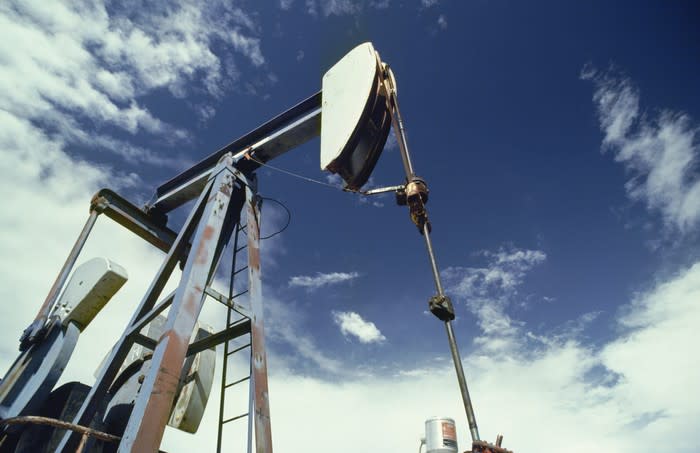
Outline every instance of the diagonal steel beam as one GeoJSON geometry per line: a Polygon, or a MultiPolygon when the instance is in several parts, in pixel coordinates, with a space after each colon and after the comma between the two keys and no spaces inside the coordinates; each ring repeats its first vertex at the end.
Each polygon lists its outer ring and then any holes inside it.
{"type": "Polygon", "coordinates": [[[191,336],[203,304],[205,295],[204,290],[208,283],[212,269],[217,263],[216,251],[220,241],[225,234],[224,229],[233,191],[236,190],[231,155],[226,155],[219,163],[226,167],[214,175],[213,185],[192,243],[190,252],[164,328],[164,332],[159,339],[151,360],[151,366],[140,390],[119,447],[119,453],[158,451],[178,388],[181,372],[191,336]]]}
{"type": "MultiPolygon", "coordinates": [[[[321,103],[321,91],[317,93],[222,148],[177,176],[158,187],[155,195],[148,208],[163,213],[167,213],[196,197],[201,191],[212,170],[221,158],[228,153],[234,154],[234,163],[238,163],[249,148],[256,149],[256,159],[265,162],[307,142],[320,134],[321,103]]],[[[254,171],[260,165],[252,161],[241,161],[240,169],[247,173],[254,171]]]]}
{"type": "MultiPolygon", "coordinates": [[[[151,311],[184,251],[189,245],[189,240],[202,214],[213,183],[211,181],[205,188],[189,215],[185,223],[170,249],[164,261],[145,294],[141,302],[122,335],[113,348],[100,371],[93,386],[73,420],[72,424],[87,426],[92,422],[93,418],[105,395],[115,378],[135,339],[134,332],[129,329],[138,323],[151,311]]],[[[67,432],[56,450],[63,453],[74,452],[80,439],[75,433],[67,432]]]]}

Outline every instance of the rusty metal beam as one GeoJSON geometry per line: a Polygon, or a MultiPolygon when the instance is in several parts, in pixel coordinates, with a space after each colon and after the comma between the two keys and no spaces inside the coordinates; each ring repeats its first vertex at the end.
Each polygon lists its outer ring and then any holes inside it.
{"type": "Polygon", "coordinates": [[[205,288],[204,292],[218,302],[223,305],[235,311],[239,314],[250,319],[251,315],[250,310],[244,306],[238,303],[232,298],[227,297],[217,291],[210,286],[205,288]]]}
{"type": "Polygon", "coordinates": [[[0,420],[0,425],[17,425],[30,424],[50,426],[56,428],[70,430],[82,434],[84,439],[87,437],[93,437],[100,440],[108,442],[117,442],[120,438],[116,436],[84,426],[76,425],[60,420],[52,418],[40,416],[21,416],[0,420]]]}
{"type": "MultiPolygon", "coordinates": [[[[187,349],[186,356],[188,357],[216,346],[222,343],[239,337],[250,332],[251,326],[250,320],[244,320],[244,321],[225,329],[207,336],[190,344],[187,349]]],[[[133,334],[134,342],[151,350],[155,350],[159,341],[140,333],[133,334]]]]}
{"type": "Polygon", "coordinates": [[[178,389],[184,360],[187,354],[189,342],[204,301],[204,289],[207,285],[213,268],[217,263],[216,251],[221,238],[231,199],[235,177],[231,168],[232,160],[231,155],[226,155],[220,160],[218,173],[212,175],[213,185],[193,240],[191,249],[162,334],[153,353],[150,370],[143,383],[139,395],[136,400],[118,450],[120,453],[157,451],[178,389]]]}
{"type": "Polygon", "coordinates": [[[131,325],[127,331],[127,336],[134,335],[138,333],[148,324],[154,319],[163,311],[170,306],[173,300],[176,291],[172,291],[169,295],[156,305],[147,313],[141,317],[138,321],[131,325]]]}
{"type": "Polygon", "coordinates": [[[251,326],[249,319],[241,322],[223,330],[207,336],[190,344],[187,350],[187,356],[193,355],[213,347],[226,341],[232,340],[250,332],[251,326]]]}
{"type": "Polygon", "coordinates": [[[254,187],[246,186],[248,258],[249,290],[249,299],[251,312],[252,378],[256,453],[273,453],[272,443],[266,356],[264,332],[262,294],[260,256],[260,221],[259,198],[254,187]]]}
{"type": "Polygon", "coordinates": [[[102,189],[93,196],[91,205],[92,209],[98,212],[103,213],[108,217],[164,252],[168,251],[177,236],[177,234],[166,226],[168,217],[164,216],[157,218],[143,211],[115,192],[109,189],[102,189]]]}
{"type": "Polygon", "coordinates": [[[140,333],[136,333],[133,337],[135,343],[147,348],[147,349],[154,350],[157,345],[157,341],[150,337],[146,335],[140,333]]]}

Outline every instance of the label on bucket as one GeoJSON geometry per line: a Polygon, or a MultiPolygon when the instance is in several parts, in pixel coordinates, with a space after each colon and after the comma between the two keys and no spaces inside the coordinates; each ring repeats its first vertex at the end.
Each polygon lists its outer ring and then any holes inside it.
{"type": "Polygon", "coordinates": [[[442,422],[442,428],[443,446],[457,448],[456,433],[455,426],[450,423],[442,422]]]}
{"type": "Polygon", "coordinates": [[[443,438],[447,439],[456,440],[456,432],[455,427],[453,424],[444,422],[442,424],[442,434],[443,438]]]}

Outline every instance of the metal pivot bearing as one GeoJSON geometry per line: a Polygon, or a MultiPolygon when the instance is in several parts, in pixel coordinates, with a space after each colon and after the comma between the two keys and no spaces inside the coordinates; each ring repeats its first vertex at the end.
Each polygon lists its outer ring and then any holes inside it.
{"type": "Polygon", "coordinates": [[[417,226],[420,233],[423,234],[426,223],[430,232],[431,228],[425,208],[428,200],[429,191],[425,180],[417,176],[413,175],[408,181],[405,187],[396,191],[396,196],[397,204],[402,205],[408,205],[412,222],[417,226]]]}

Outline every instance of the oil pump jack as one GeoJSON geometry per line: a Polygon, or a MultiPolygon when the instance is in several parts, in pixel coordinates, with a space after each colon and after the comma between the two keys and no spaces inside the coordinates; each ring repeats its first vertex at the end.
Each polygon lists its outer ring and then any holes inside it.
{"type": "Polygon", "coordinates": [[[141,209],[108,188],[100,190],[91,200],[89,217],[33,322],[25,329],[20,338],[20,353],[0,383],[0,451],[16,452],[81,451],[157,452],[167,425],[193,433],[199,426],[212,385],[217,344],[224,344],[224,364],[217,450],[221,451],[222,425],[244,417],[248,419],[248,449],[261,453],[272,452],[272,445],[259,254],[261,199],[258,194],[256,170],[281,155],[321,134],[320,168],[341,176],[348,191],[358,191],[368,181],[393,126],[407,178],[400,185],[366,191],[366,195],[394,191],[398,205],[408,206],[410,217],[425,241],[436,292],[428,301],[429,310],[444,324],[475,452],[507,452],[499,445],[481,441],[452,325],[454,310],[442,284],[431,241],[431,226],[426,209],[429,190],[425,180],[416,175],[411,161],[392,71],[369,42],[355,47],[323,75],[322,90],[227,145],[157,188],[152,200],[141,209]],[[55,387],[83,331],[128,278],[126,270],[106,258],[95,258],[75,267],[79,255],[100,214],[107,217],[167,254],[128,324],[101,365],[93,386],[75,382],[55,387]],[[249,412],[224,420],[223,411],[225,391],[239,382],[226,383],[226,361],[230,355],[247,349],[250,363],[249,383],[249,412]],[[208,297],[228,307],[226,327],[216,333],[198,323],[199,313],[208,297]],[[226,246],[234,246],[229,294],[214,290],[212,282],[226,246]],[[177,232],[168,225],[168,213],[194,200],[186,221],[177,232]],[[234,292],[233,275],[247,272],[246,304],[234,292]],[[166,283],[178,264],[182,271],[175,291],[163,295],[166,283]],[[236,269],[236,255],[245,248],[248,262],[236,269]],[[239,348],[230,347],[229,340],[245,337],[249,340],[239,348]],[[238,243],[240,231],[245,232],[245,244],[238,243]]]}

